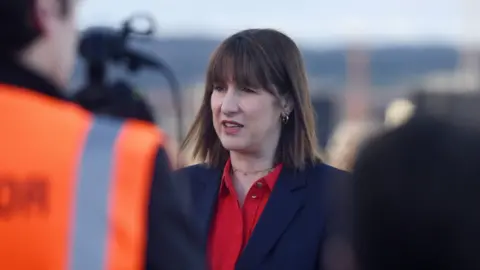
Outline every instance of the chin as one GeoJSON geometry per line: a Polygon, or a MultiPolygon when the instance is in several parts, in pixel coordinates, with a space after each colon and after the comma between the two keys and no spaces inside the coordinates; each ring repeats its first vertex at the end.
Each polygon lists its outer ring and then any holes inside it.
{"type": "Polygon", "coordinates": [[[240,151],[247,148],[247,145],[245,141],[238,138],[222,138],[221,141],[222,145],[226,150],[233,151],[240,151]]]}

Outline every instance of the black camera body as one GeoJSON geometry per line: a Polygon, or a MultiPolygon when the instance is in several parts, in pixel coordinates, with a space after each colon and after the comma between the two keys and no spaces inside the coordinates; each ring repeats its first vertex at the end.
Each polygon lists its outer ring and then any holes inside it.
{"type": "Polygon", "coordinates": [[[151,17],[139,16],[133,16],[125,21],[120,30],[108,27],[91,27],[84,31],[80,42],[79,51],[80,55],[89,63],[106,63],[110,62],[127,64],[130,71],[136,71],[141,68],[162,68],[162,63],[158,59],[154,59],[153,56],[146,55],[139,51],[133,50],[127,46],[128,40],[133,36],[137,36],[152,37],[155,32],[156,25],[151,17]],[[135,21],[141,19],[146,19],[150,26],[144,31],[137,31],[134,26],[135,21]]]}
{"type": "MultiPolygon", "coordinates": [[[[136,38],[143,37],[152,38],[156,31],[156,25],[154,20],[148,16],[138,15],[140,16],[133,16],[123,22],[121,29],[116,29],[108,27],[91,27],[84,31],[79,46],[79,54],[85,60],[88,71],[88,77],[86,80],[86,86],[76,94],[78,103],[83,106],[95,112],[104,112],[106,104],[109,102],[105,100],[106,96],[114,98],[109,100],[119,106],[125,106],[125,98],[122,103],[115,100],[115,86],[122,85],[122,94],[129,84],[121,79],[110,84],[105,81],[105,75],[108,68],[109,64],[120,65],[125,66],[129,72],[133,73],[142,69],[151,69],[156,70],[164,76],[170,87],[174,106],[176,111],[178,122],[178,127],[177,134],[180,141],[183,137],[183,123],[182,108],[179,84],[173,72],[162,60],[157,57],[143,53],[128,46],[128,40],[135,36],[136,38]],[[135,23],[142,20],[147,21],[147,27],[144,31],[136,29],[135,23]],[[84,101],[90,102],[87,107],[84,101]],[[104,95],[98,93],[98,91],[103,91],[104,95]]],[[[123,108],[116,108],[111,114],[115,115],[123,108]]],[[[134,90],[131,88],[132,96],[136,96],[134,90]]],[[[132,102],[140,102],[137,100],[132,100],[132,102]]],[[[124,117],[125,113],[118,116],[124,117]]],[[[111,103],[107,105],[113,107],[111,103]]],[[[142,102],[146,103],[143,99],[142,102]]]]}

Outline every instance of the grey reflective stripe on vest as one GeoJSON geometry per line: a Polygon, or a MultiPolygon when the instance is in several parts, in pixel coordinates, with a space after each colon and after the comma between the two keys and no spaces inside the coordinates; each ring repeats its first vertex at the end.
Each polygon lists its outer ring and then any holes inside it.
{"type": "Polygon", "coordinates": [[[75,207],[72,212],[73,214],[70,256],[69,260],[70,264],[68,269],[73,270],[103,270],[106,265],[106,261],[108,234],[108,227],[109,193],[114,169],[115,151],[115,142],[123,123],[107,118],[96,117],[87,136],[78,169],[76,190],[75,207]]]}

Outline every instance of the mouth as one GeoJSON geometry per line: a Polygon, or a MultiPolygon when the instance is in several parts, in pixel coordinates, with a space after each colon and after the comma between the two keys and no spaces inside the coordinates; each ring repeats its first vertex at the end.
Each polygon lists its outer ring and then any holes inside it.
{"type": "Polygon", "coordinates": [[[233,121],[227,121],[225,120],[221,122],[222,126],[226,128],[241,128],[245,126],[237,122],[233,121]]]}
{"type": "Polygon", "coordinates": [[[233,121],[222,121],[222,125],[227,133],[234,133],[238,132],[242,127],[243,129],[243,125],[237,122],[233,121]]]}

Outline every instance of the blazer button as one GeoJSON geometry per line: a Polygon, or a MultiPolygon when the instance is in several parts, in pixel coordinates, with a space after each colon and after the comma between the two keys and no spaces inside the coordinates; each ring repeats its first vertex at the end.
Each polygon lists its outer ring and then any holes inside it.
{"type": "Polygon", "coordinates": [[[256,182],[257,189],[258,188],[262,188],[263,187],[263,183],[261,182],[256,182]]]}

